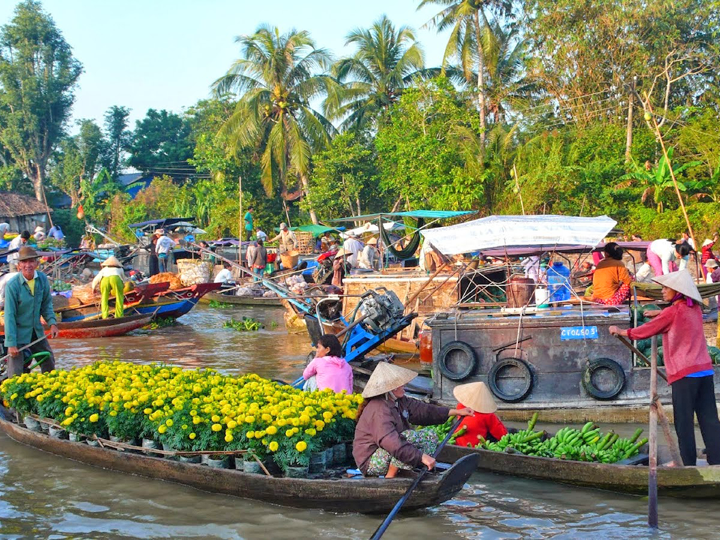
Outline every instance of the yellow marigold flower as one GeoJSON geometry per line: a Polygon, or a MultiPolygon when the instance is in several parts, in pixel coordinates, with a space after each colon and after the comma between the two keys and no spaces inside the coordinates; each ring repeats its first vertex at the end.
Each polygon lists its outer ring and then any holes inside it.
{"type": "Polygon", "coordinates": [[[172,427],[174,422],[173,421],[172,419],[167,419],[166,422],[165,422],[168,427],[172,427]]]}
{"type": "Polygon", "coordinates": [[[92,424],[93,423],[97,422],[99,420],[99,416],[97,413],[90,415],[89,420],[92,424]]]}
{"type": "Polygon", "coordinates": [[[276,427],[274,426],[270,426],[266,429],[266,433],[270,435],[275,435],[277,432],[278,431],[276,427]]]}
{"type": "Polygon", "coordinates": [[[150,408],[145,408],[143,411],[144,414],[146,415],[150,415],[152,413],[152,409],[150,408]]]}
{"type": "Polygon", "coordinates": [[[67,407],[65,411],[65,416],[71,416],[74,410],[74,408],[72,407],[67,407]]]}
{"type": "Polygon", "coordinates": [[[233,436],[231,434],[227,434],[224,439],[225,441],[229,443],[233,441],[233,436]]]}
{"type": "Polygon", "coordinates": [[[249,431],[246,433],[246,437],[249,439],[251,439],[255,437],[255,432],[253,431],[249,431]]]}
{"type": "Polygon", "coordinates": [[[317,420],[315,423],[315,426],[318,431],[322,431],[323,428],[324,430],[325,424],[326,423],[321,420],[317,420]]]}
{"type": "Polygon", "coordinates": [[[253,423],[255,420],[254,416],[250,415],[249,415],[245,417],[245,422],[248,423],[253,423]]]}
{"type": "Polygon", "coordinates": [[[196,434],[193,432],[189,434],[189,438],[192,440],[194,440],[196,438],[196,434]]]}
{"type": "Polygon", "coordinates": [[[294,433],[293,429],[290,429],[285,432],[286,437],[290,438],[291,437],[295,434],[294,433]]]}
{"type": "Polygon", "coordinates": [[[222,430],[222,425],[216,423],[214,424],[213,424],[211,428],[213,432],[218,432],[222,430]]]}
{"type": "Polygon", "coordinates": [[[229,420],[227,423],[228,428],[233,429],[236,427],[237,427],[237,422],[233,420],[229,420]]]}
{"type": "Polygon", "coordinates": [[[215,423],[219,422],[220,421],[220,417],[217,415],[213,415],[211,418],[211,420],[215,423]]]}
{"type": "Polygon", "coordinates": [[[296,445],[295,447],[298,452],[302,452],[306,450],[307,448],[307,443],[304,441],[299,441],[296,445]]]}
{"type": "Polygon", "coordinates": [[[159,425],[158,431],[159,433],[164,434],[167,430],[167,426],[165,425],[161,425],[160,427],[159,425]]]}
{"type": "Polygon", "coordinates": [[[273,452],[277,451],[279,446],[277,442],[276,441],[272,441],[268,446],[269,450],[272,452],[273,452]]]}
{"type": "Polygon", "coordinates": [[[196,417],[193,417],[193,424],[196,425],[200,423],[201,423],[202,419],[198,416],[194,416],[196,417]]]}

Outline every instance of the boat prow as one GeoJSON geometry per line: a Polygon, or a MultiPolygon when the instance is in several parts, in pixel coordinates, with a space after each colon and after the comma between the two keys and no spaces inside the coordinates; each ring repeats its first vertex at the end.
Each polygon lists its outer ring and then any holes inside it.
{"type": "MultiPolygon", "coordinates": [[[[97,467],[185,485],[205,491],[251,499],[292,507],[317,508],[335,512],[388,513],[413,482],[412,478],[381,479],[377,478],[320,478],[300,479],[252,474],[232,469],[218,469],[199,464],[186,463],[134,453],[124,452],[53,438],[45,434],[32,431],[12,421],[6,410],[0,416],[0,430],[16,442],[53,454],[97,467]]],[[[458,493],[478,465],[479,455],[469,455],[458,459],[454,465],[444,472],[427,476],[413,492],[402,510],[415,510],[437,505],[450,499],[458,493]]]]}

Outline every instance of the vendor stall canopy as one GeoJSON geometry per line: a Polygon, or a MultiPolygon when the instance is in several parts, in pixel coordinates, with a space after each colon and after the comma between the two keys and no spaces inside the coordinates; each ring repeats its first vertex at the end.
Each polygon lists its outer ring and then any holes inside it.
{"type": "Polygon", "coordinates": [[[446,211],[424,210],[414,210],[416,211],[393,212],[379,213],[333,219],[329,222],[346,222],[373,221],[382,218],[404,218],[402,217],[429,219],[445,219],[457,217],[474,213],[474,211],[446,211]]]}
{"type": "Polygon", "coordinates": [[[591,249],[598,245],[616,225],[616,221],[606,216],[592,217],[580,217],[553,215],[531,216],[492,216],[446,227],[424,230],[420,232],[433,246],[445,255],[451,255],[481,251],[492,248],[502,248],[535,247],[550,251],[559,246],[581,246],[591,249]]]}
{"type": "Polygon", "coordinates": [[[165,218],[130,224],[128,227],[134,229],[138,229],[146,234],[150,234],[158,229],[170,230],[174,230],[175,228],[186,227],[186,226],[195,227],[193,223],[195,219],[192,216],[187,218],[165,218]]]}

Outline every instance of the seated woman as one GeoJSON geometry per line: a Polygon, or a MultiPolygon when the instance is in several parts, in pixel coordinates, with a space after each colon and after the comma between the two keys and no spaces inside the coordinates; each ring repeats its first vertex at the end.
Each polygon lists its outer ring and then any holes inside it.
{"type": "Polygon", "coordinates": [[[456,386],[453,390],[453,394],[458,401],[458,410],[470,410],[470,415],[464,418],[458,427],[458,431],[464,427],[466,432],[456,438],[455,444],[465,447],[469,446],[474,447],[484,440],[496,442],[509,432],[496,415],[497,406],[490,391],[484,382],[477,382],[456,386]]]}
{"type": "Polygon", "coordinates": [[[623,250],[616,242],[610,242],[604,247],[605,258],[598,263],[593,275],[593,301],[605,305],[618,305],[624,302],[630,296],[630,287],[632,279],[627,269],[622,261],[623,250]]]}
{"type": "Polygon", "coordinates": [[[330,389],[336,393],[344,392],[351,394],[353,390],[353,377],[352,368],[342,356],[342,348],[337,336],[330,334],[326,334],[320,337],[316,346],[316,356],[307,366],[302,374],[306,382],[303,390],[310,391],[330,389]]]}
{"type": "Polygon", "coordinates": [[[427,404],[404,395],[404,385],[413,380],[418,374],[413,371],[380,361],[372,374],[362,394],[365,400],[358,410],[353,447],[353,455],[359,469],[367,476],[384,476],[392,479],[400,469],[410,470],[414,467],[424,464],[429,470],[435,467],[435,460],[432,456],[438,444],[437,437],[433,431],[412,428],[411,424],[418,425],[435,425],[444,423],[449,416],[467,416],[472,413],[469,409],[459,410],[427,404]]]}

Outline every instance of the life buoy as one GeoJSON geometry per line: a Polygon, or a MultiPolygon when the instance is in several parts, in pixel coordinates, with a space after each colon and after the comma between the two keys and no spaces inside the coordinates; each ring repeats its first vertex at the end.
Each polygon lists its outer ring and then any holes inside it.
{"type": "Polygon", "coordinates": [[[451,380],[456,381],[462,381],[469,377],[476,369],[478,364],[478,360],[474,349],[466,343],[461,341],[452,341],[443,346],[440,352],[438,365],[442,375],[451,380]]]}
{"type": "Polygon", "coordinates": [[[623,389],[626,381],[626,377],[623,368],[616,361],[606,358],[601,358],[590,361],[582,376],[582,384],[587,393],[594,398],[600,400],[610,400],[617,396],[623,389]],[[593,375],[599,370],[608,370],[613,378],[612,385],[609,390],[602,390],[597,387],[593,381],[593,375]]]}
{"type": "Polygon", "coordinates": [[[506,358],[496,362],[489,371],[488,376],[488,385],[495,396],[506,402],[517,402],[523,400],[531,392],[533,385],[533,376],[529,364],[520,358],[506,358]],[[509,392],[499,387],[498,382],[501,372],[510,368],[514,368],[523,380],[517,390],[509,392]]]}

